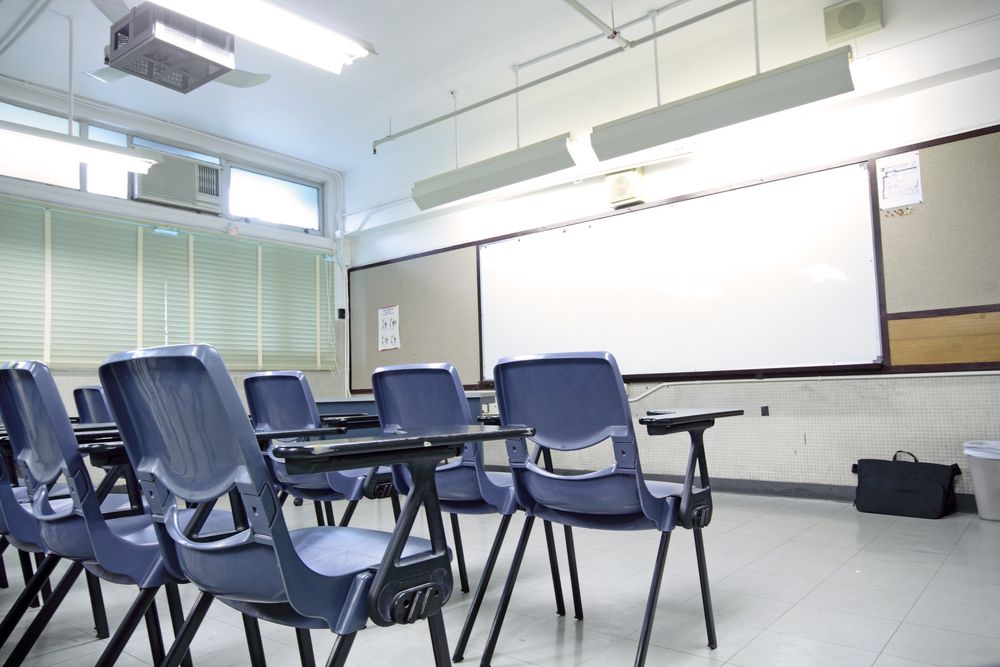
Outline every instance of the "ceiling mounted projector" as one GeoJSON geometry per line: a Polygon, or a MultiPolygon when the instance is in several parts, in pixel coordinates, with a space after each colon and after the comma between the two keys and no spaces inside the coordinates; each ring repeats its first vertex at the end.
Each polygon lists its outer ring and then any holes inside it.
{"type": "Polygon", "coordinates": [[[134,8],[111,26],[111,39],[108,66],[145,79],[183,93],[187,93],[235,68],[234,35],[148,2],[134,8]]]}

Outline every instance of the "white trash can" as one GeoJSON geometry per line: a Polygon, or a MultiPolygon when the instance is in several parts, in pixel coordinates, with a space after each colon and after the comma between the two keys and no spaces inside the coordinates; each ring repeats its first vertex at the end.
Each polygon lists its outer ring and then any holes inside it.
{"type": "Polygon", "coordinates": [[[972,480],[979,517],[988,520],[1000,521],[1000,441],[969,441],[964,444],[964,452],[969,460],[972,480]]]}

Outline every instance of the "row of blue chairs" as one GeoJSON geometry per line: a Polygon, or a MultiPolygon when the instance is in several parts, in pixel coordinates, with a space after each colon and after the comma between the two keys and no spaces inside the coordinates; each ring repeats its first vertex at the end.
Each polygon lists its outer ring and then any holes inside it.
{"type": "MultiPolygon", "coordinates": [[[[341,525],[288,530],[280,508],[282,491],[308,481],[282,471],[280,458],[261,455],[252,426],[218,353],[207,345],[150,348],[111,356],[100,368],[101,381],[143,494],[143,506],[116,512],[110,483],[94,487],[77,448],[75,436],[48,369],[35,361],[0,365],[0,407],[31,502],[13,496],[9,475],[0,480],[0,507],[12,545],[48,554],[0,628],[5,641],[59,559],[106,581],[138,587],[140,593],[97,664],[112,664],[144,616],[157,664],[191,663],[187,647],[214,598],[242,612],[253,662],[262,662],[258,618],[296,628],[304,664],[313,664],[308,629],[326,628],[339,635],[327,665],[344,665],[356,632],[369,621],[385,626],[402,620],[385,600],[386,573],[418,563],[404,575],[433,582],[441,599],[407,621],[427,617],[436,664],[451,664],[440,609],[452,591],[450,556],[440,519],[428,511],[430,540],[408,535],[417,506],[408,501],[395,534],[341,525]],[[169,653],[163,650],[153,598],[160,587],[166,587],[176,636],[169,653]],[[202,592],[185,620],[175,603],[177,583],[192,581],[202,592]],[[61,481],[68,482],[69,499],[57,499],[53,492],[61,481]],[[228,495],[229,510],[215,506],[228,495]]],[[[643,478],[632,420],[617,364],[608,353],[523,356],[500,361],[494,373],[502,423],[532,425],[537,452],[533,454],[524,439],[506,441],[510,472],[486,471],[481,443],[467,443],[460,459],[439,467],[435,475],[441,510],[450,513],[497,513],[502,517],[453,659],[461,660],[512,515],[522,509],[526,517],[480,664],[490,664],[536,517],[565,527],[578,617],[582,617],[571,528],[660,531],[661,535],[635,662],[644,664],[671,530],[676,526],[682,487],[643,478]],[[551,469],[544,454],[602,445],[612,448],[614,464],[587,475],[561,475],[551,469]]],[[[378,369],[372,378],[381,427],[386,433],[474,423],[457,372],[450,364],[422,364],[378,369]]],[[[31,645],[31,628],[41,629],[73,582],[65,575],[7,661],[24,658],[31,645]]],[[[700,528],[695,528],[709,645],[715,644],[700,528]]],[[[407,494],[413,481],[404,465],[393,467],[396,488],[407,494]]],[[[358,498],[337,489],[329,476],[312,480],[356,503],[358,498]]],[[[255,424],[273,424],[276,419],[259,412],[255,424]]],[[[253,414],[256,406],[248,382],[247,397],[253,414]]],[[[364,480],[364,470],[344,476],[364,480]]],[[[557,571],[550,539],[550,566],[557,571]]]]}

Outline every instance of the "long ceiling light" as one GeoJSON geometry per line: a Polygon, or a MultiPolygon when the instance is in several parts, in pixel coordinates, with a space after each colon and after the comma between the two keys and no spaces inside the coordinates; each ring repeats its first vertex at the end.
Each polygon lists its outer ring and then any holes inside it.
{"type": "Polygon", "coordinates": [[[262,0],[153,0],[156,4],[267,48],[333,73],[340,74],[344,66],[375,51],[370,44],[344,34],[297,14],[262,0]]]}
{"type": "Polygon", "coordinates": [[[591,136],[591,142],[596,155],[602,161],[813,102],[854,90],[849,65],[851,48],[846,46],[717,88],[594,127],[591,136]]]}
{"type": "Polygon", "coordinates": [[[566,133],[417,182],[412,187],[411,196],[419,208],[423,210],[573,167],[575,163],[567,148],[567,141],[571,135],[566,133]]]}
{"type": "Polygon", "coordinates": [[[6,155],[19,155],[55,163],[85,163],[89,165],[120,169],[141,174],[147,174],[150,167],[158,162],[156,154],[136,149],[124,148],[63,134],[12,123],[0,121],[0,152],[6,155]]]}

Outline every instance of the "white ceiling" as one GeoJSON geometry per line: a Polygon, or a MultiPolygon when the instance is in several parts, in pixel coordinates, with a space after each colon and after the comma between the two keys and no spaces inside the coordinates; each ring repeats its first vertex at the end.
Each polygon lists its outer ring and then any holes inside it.
{"type": "MultiPolygon", "coordinates": [[[[79,97],[347,172],[371,154],[371,142],[392,127],[397,130],[452,110],[451,90],[457,90],[460,104],[466,104],[514,86],[512,65],[595,35],[598,30],[561,0],[284,0],[285,6],[370,41],[378,52],[347,67],[339,77],[237,39],[237,68],[272,74],[269,82],[247,90],[211,83],[185,95],[130,76],[107,85],[80,74],[103,66],[103,47],[108,43],[109,21],[87,0],[52,0],[48,10],[0,57],[0,75],[65,92],[68,82],[67,22],[53,12],[71,15],[75,21],[75,91],[79,97]]],[[[641,16],[670,0],[617,0],[613,5],[618,24],[641,16]]],[[[661,27],[723,3],[719,0],[683,0],[659,19],[661,27]]],[[[0,0],[0,35],[29,4],[31,0],[0,0]]],[[[606,40],[599,40],[551,62],[559,67],[612,47],[606,40]]],[[[583,0],[593,12],[611,21],[611,0],[583,0]]],[[[648,22],[636,28],[635,36],[649,33],[648,22]]],[[[713,30],[726,30],[717,20],[713,30]]],[[[529,72],[528,79],[544,72],[529,72]]]]}

